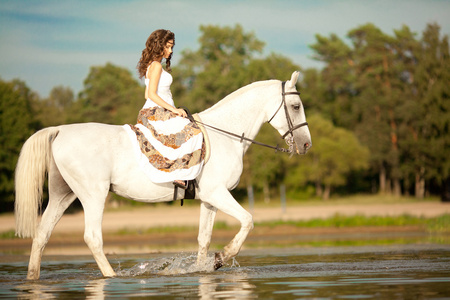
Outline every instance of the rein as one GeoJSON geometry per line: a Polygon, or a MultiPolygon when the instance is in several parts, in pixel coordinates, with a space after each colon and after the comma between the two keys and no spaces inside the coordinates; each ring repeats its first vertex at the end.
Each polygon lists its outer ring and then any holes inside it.
{"type": "Polygon", "coordinates": [[[234,137],[239,138],[241,143],[245,140],[246,141],[265,147],[273,149],[277,152],[277,151],[284,152],[291,152],[291,150],[289,149],[282,148],[278,146],[279,145],[275,146],[270,145],[245,137],[243,132],[242,135],[240,135],[221,129],[204,123],[197,120],[194,121],[194,122],[210,128],[234,137]]]}
{"type": "Polygon", "coordinates": [[[245,140],[251,143],[265,147],[273,149],[277,152],[277,151],[291,153],[293,152],[293,131],[302,127],[308,125],[308,122],[304,122],[294,126],[289,114],[288,111],[285,99],[285,95],[300,95],[300,92],[285,92],[285,86],[286,82],[282,82],[282,100],[280,105],[274,114],[269,120],[268,123],[270,123],[279,111],[283,105],[284,107],[289,130],[280,138],[284,139],[288,134],[292,134],[290,139],[292,142],[288,143],[289,149],[279,147],[278,145],[274,146],[270,145],[245,137],[243,132],[242,135],[240,135],[233,133],[193,119],[192,117],[189,117],[191,121],[195,122],[212,129],[234,137],[239,138],[241,143],[245,140]]]}

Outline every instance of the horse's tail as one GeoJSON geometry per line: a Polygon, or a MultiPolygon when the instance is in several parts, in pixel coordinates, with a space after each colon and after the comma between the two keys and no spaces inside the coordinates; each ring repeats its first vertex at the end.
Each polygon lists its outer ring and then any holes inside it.
{"type": "Polygon", "coordinates": [[[38,210],[42,205],[42,198],[44,181],[52,158],[51,145],[60,130],[56,127],[50,127],[37,132],[26,141],[21,150],[15,173],[15,209],[16,235],[20,237],[34,237],[37,225],[38,210]]]}

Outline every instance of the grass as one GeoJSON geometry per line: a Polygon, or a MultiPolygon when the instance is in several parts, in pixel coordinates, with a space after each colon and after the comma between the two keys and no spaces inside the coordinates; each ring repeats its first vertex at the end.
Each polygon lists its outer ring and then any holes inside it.
{"type": "MultiPolygon", "coordinates": [[[[293,199],[289,198],[287,200],[287,207],[292,206],[325,206],[351,204],[365,205],[366,204],[393,204],[391,203],[400,204],[406,203],[429,202],[440,202],[439,197],[429,197],[422,199],[418,199],[414,197],[400,196],[377,194],[356,194],[354,195],[333,197],[327,200],[323,200],[319,198],[313,198],[306,200],[293,199]]],[[[258,207],[280,207],[280,199],[277,197],[273,197],[269,203],[265,203],[262,199],[256,199],[254,204],[258,207]]],[[[242,204],[248,206],[247,198],[242,204]]]]}
{"type": "Polygon", "coordinates": [[[256,223],[255,226],[263,226],[274,227],[284,225],[289,225],[297,227],[310,228],[333,228],[356,227],[388,227],[393,226],[397,227],[406,226],[419,226],[424,228],[431,232],[450,232],[450,214],[445,214],[437,217],[427,218],[407,215],[397,216],[365,216],[361,215],[349,216],[335,215],[332,217],[324,219],[315,219],[300,221],[269,221],[256,223]]]}
{"type": "MultiPolygon", "coordinates": [[[[439,197],[433,196],[422,199],[418,199],[412,196],[398,196],[378,194],[353,194],[355,195],[341,196],[335,196],[325,201],[320,198],[299,199],[294,197],[288,197],[287,202],[287,207],[292,206],[323,206],[345,204],[381,204],[427,202],[440,202],[439,197]]],[[[120,201],[120,206],[116,207],[107,204],[106,211],[116,211],[133,210],[140,207],[168,207],[172,206],[176,207],[180,207],[180,201],[155,203],[146,203],[127,200],[120,201]]],[[[271,202],[265,203],[263,198],[260,196],[255,197],[255,207],[280,207],[280,202],[279,195],[277,194],[271,196],[271,202]]],[[[199,201],[197,200],[184,200],[184,206],[199,206],[199,201]]],[[[245,207],[249,207],[248,198],[238,198],[239,203],[245,207]]]]}
{"type": "Polygon", "coordinates": [[[124,228],[117,231],[114,234],[125,236],[123,235],[139,235],[157,233],[161,234],[162,233],[182,232],[186,232],[197,231],[198,229],[199,228],[192,226],[166,226],[162,227],[153,227],[142,229],[134,229],[124,228]]]}
{"type": "MultiPolygon", "coordinates": [[[[450,214],[445,214],[440,216],[431,218],[419,217],[407,215],[397,216],[365,216],[361,215],[349,216],[336,215],[332,217],[323,219],[316,219],[297,221],[268,221],[255,223],[255,227],[267,227],[274,228],[278,226],[290,226],[302,228],[338,228],[361,227],[387,227],[418,226],[432,233],[450,233],[450,214]]],[[[122,229],[115,234],[124,235],[147,234],[156,233],[187,232],[194,232],[199,231],[197,227],[166,226],[164,227],[156,227],[139,230],[122,229]]],[[[221,221],[215,223],[214,230],[236,230],[238,226],[230,226],[225,222],[221,221]]]]}
{"type": "MultiPolygon", "coordinates": [[[[299,221],[273,221],[259,222],[255,223],[255,227],[263,227],[292,226],[302,228],[325,228],[362,227],[417,226],[433,233],[450,233],[450,214],[445,214],[440,216],[431,218],[417,217],[408,215],[396,216],[368,216],[358,215],[350,216],[336,215],[332,217],[324,219],[315,219],[299,221]]],[[[418,200],[412,197],[398,197],[377,194],[375,195],[354,195],[346,197],[335,198],[325,201],[315,199],[309,200],[292,200],[288,199],[287,206],[319,205],[358,204],[389,203],[405,203],[429,201],[434,201],[439,202],[438,198],[430,198],[418,200]]],[[[138,229],[134,229],[124,228],[113,233],[121,236],[128,235],[137,235],[157,233],[190,232],[198,232],[197,226],[166,226],[138,229]]],[[[215,222],[214,230],[236,230],[237,226],[232,226],[223,221],[215,222]]],[[[264,201],[257,201],[256,206],[261,207],[279,207],[279,199],[273,198],[270,203],[264,203],[264,201]]],[[[14,230],[9,231],[0,232],[0,240],[5,239],[16,239],[14,230]]],[[[185,205],[198,205],[198,201],[186,201],[185,205]]],[[[122,206],[116,210],[130,209],[134,209],[130,206],[122,206]]],[[[244,201],[243,205],[248,207],[248,203],[244,201]]],[[[154,204],[157,205],[168,205],[166,204],[154,204]]],[[[174,205],[179,205],[176,201],[174,205]]]]}
{"type": "Polygon", "coordinates": [[[15,233],[15,231],[13,230],[8,230],[10,231],[0,232],[0,240],[3,239],[12,239],[16,238],[15,233]]]}
{"type": "Polygon", "coordinates": [[[430,232],[449,233],[450,233],[450,216],[449,214],[445,214],[431,219],[427,222],[427,228],[430,232]]]}
{"type": "MultiPolygon", "coordinates": [[[[278,226],[291,226],[301,228],[338,228],[361,227],[387,227],[418,226],[431,233],[450,233],[450,214],[445,214],[440,216],[429,218],[406,215],[398,216],[368,216],[358,215],[352,216],[334,215],[333,217],[322,219],[301,220],[295,221],[281,221],[283,220],[274,221],[256,222],[254,227],[265,227],[274,228],[278,226]]],[[[120,236],[133,235],[140,235],[158,233],[158,234],[180,232],[195,232],[199,229],[194,226],[165,226],[163,227],[154,227],[142,229],[134,229],[124,228],[113,233],[120,236]]],[[[214,224],[214,230],[236,230],[238,227],[234,225],[230,226],[225,222],[219,221],[214,224]]],[[[0,232],[0,239],[12,239],[16,238],[14,230],[0,232]]]]}
{"type": "Polygon", "coordinates": [[[280,225],[289,225],[297,227],[313,228],[318,227],[324,228],[331,227],[338,228],[347,227],[388,226],[400,226],[423,225],[428,219],[406,215],[393,217],[387,216],[365,216],[361,215],[347,216],[337,214],[332,217],[324,219],[315,219],[295,221],[270,221],[257,223],[256,226],[265,226],[274,227],[280,225]]]}
{"type": "MultiPolygon", "coordinates": [[[[125,236],[123,235],[137,235],[157,233],[160,234],[178,232],[189,232],[198,231],[198,227],[192,226],[166,226],[162,227],[153,227],[142,229],[134,229],[124,228],[117,231],[114,234],[125,236]]],[[[226,222],[220,221],[216,221],[214,225],[214,230],[223,230],[234,229],[236,226],[229,226],[226,222]]]]}

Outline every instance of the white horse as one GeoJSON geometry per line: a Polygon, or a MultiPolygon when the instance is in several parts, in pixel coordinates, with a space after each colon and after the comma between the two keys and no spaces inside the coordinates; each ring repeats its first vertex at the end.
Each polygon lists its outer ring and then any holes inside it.
{"type": "MultiPolygon", "coordinates": [[[[43,251],[55,226],[71,203],[78,197],[83,207],[85,216],[84,238],[104,277],[116,276],[104,253],[101,227],[106,197],[109,191],[133,200],[151,203],[173,200],[173,183],[156,184],[147,179],[137,163],[128,135],[122,126],[87,123],[50,127],[39,131],[29,138],[23,146],[16,169],[15,185],[16,193],[15,211],[17,236],[33,238],[27,278],[38,279],[40,275],[40,264],[43,251]],[[47,170],[49,183],[49,202],[39,224],[37,220],[38,211],[42,201],[42,190],[47,170]]],[[[277,80],[256,82],[234,92],[212,107],[199,114],[204,123],[253,139],[264,122],[269,122],[293,146],[298,154],[305,154],[311,146],[311,139],[299,93],[294,89],[299,73],[294,71],[290,80],[282,83],[277,80]],[[284,106],[285,113],[280,109],[284,106]]],[[[210,141],[211,155],[197,179],[198,185],[195,197],[201,201],[198,241],[199,246],[197,259],[200,264],[206,260],[211,238],[214,220],[217,209],[237,219],[241,225],[240,230],[222,252],[216,253],[215,262],[216,269],[238,253],[253,225],[252,216],[232,196],[229,191],[237,186],[243,167],[243,156],[250,145],[248,141],[227,135],[215,129],[208,128],[207,132],[210,141]]],[[[182,199],[184,194],[181,189],[178,193],[178,199],[182,199]]]]}

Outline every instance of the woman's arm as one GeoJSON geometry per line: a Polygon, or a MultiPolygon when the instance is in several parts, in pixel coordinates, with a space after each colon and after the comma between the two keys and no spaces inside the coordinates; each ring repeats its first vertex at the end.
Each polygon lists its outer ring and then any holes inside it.
{"type": "Polygon", "coordinates": [[[145,99],[150,98],[154,103],[181,116],[186,117],[186,112],[182,109],[178,109],[169,104],[165,101],[157,94],[157,90],[159,82],[162,72],[162,66],[160,62],[154,61],[150,66],[146,76],[149,80],[149,84],[146,88],[145,93],[145,99]]]}

